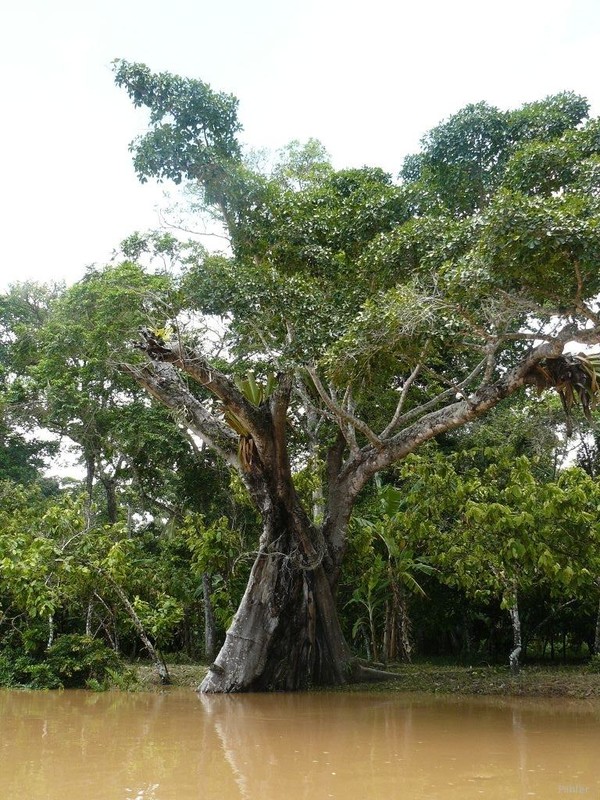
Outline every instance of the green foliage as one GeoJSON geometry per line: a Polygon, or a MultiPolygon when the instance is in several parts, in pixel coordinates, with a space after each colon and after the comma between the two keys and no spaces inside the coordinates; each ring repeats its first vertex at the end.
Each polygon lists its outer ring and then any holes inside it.
{"type": "Polygon", "coordinates": [[[495,187],[502,169],[503,156],[506,150],[508,131],[506,115],[498,110],[483,103],[467,106],[452,117],[429,132],[423,140],[423,154],[406,159],[402,172],[403,177],[408,180],[419,180],[432,186],[441,203],[454,213],[463,214],[471,213],[483,204],[495,187]]]}
{"type": "MultiPolygon", "coordinates": [[[[181,286],[193,310],[226,319],[226,344],[239,369],[298,366],[319,360],[341,393],[361,375],[360,412],[376,416],[393,401],[392,389],[418,364],[427,342],[428,381],[415,384],[417,402],[475,367],[486,338],[507,337],[497,348],[497,375],[523,353],[518,334],[530,335],[559,311],[595,297],[600,287],[596,265],[600,253],[595,183],[599,139],[596,121],[586,123],[587,101],[568,91],[508,112],[483,104],[469,105],[425,135],[420,153],[405,160],[401,186],[377,168],[333,170],[318,142],[291,143],[271,172],[262,175],[231,148],[214,158],[216,173],[189,167],[197,156],[199,165],[223,135],[235,140],[238,121],[232,116],[188,159],[187,151],[219,112],[221,101],[202,85],[173,76],[152,74],[145,66],[117,63],[117,84],[127,89],[135,104],[149,107],[155,129],[184,127],[185,144],[161,140],[155,148],[156,163],[145,175],[171,169],[175,152],[182,162],[172,174],[194,179],[211,200],[231,236],[232,256],[200,254],[187,260],[181,286]]],[[[142,146],[133,146],[138,158],[142,146]]]]}
{"type": "Polygon", "coordinates": [[[200,514],[187,514],[180,528],[180,533],[184,538],[191,555],[189,566],[198,586],[205,572],[211,579],[211,585],[213,608],[220,632],[224,633],[231,621],[241,599],[248,576],[252,558],[250,554],[245,552],[248,548],[239,530],[232,528],[230,522],[226,517],[221,517],[209,525],[200,514]]]}
{"type": "MultiPolygon", "coordinates": [[[[240,480],[224,480],[224,465],[189,434],[189,418],[152,405],[123,365],[142,369],[142,355],[130,346],[140,327],[196,347],[236,384],[245,399],[265,411],[279,372],[293,369],[296,381],[288,415],[289,454],[301,500],[316,506],[327,496],[325,454],[342,431],[344,466],[378,460],[393,437],[409,442],[430,410],[463,402],[480,379],[493,388],[524,358],[536,337],[564,323],[590,327],[600,286],[600,205],[600,127],[582,98],[568,92],[506,112],[483,103],[467,106],[424,137],[421,152],[405,160],[400,183],[378,168],[334,170],[322,144],[292,142],[263,173],[241,152],[236,99],[203,83],[118,60],[114,78],[136,105],[149,111],[149,130],[131,145],[139,178],[196,182],[195,202],[223,224],[232,247],[219,254],[161,232],[134,233],[121,244],[125,261],[90,270],[73,288],[16,286],[0,297],[0,367],[3,446],[0,450],[0,522],[0,627],[15,634],[0,659],[4,682],[55,685],[84,680],[100,686],[111,665],[94,672],[93,655],[101,637],[133,650],[137,632],[127,601],[150,638],[165,649],[199,638],[207,578],[221,634],[243,592],[257,537],[256,518],[240,480]],[[86,467],[86,492],[45,494],[34,485],[45,450],[27,435],[35,424],[77,443],[86,467]],[[331,403],[307,376],[320,372],[331,403]],[[83,626],[97,633],[93,644],[83,645],[83,626]],[[368,432],[384,431],[397,408],[396,423],[379,439],[368,432]],[[46,657],[41,654],[54,632],[57,640],[46,657]],[[375,450],[357,457],[367,440],[375,450]]],[[[544,418],[533,402],[495,416],[486,430],[472,422],[463,440],[447,433],[437,447],[409,460],[370,495],[366,491],[354,516],[340,593],[352,632],[362,647],[366,632],[371,654],[393,657],[392,630],[408,641],[408,612],[427,601],[424,593],[440,579],[471,604],[489,622],[492,605],[510,608],[516,593],[589,602],[598,570],[597,486],[576,470],[556,473],[556,412],[544,418]]],[[[575,356],[542,361],[526,377],[540,388],[557,388],[568,411],[577,399],[588,417],[599,387],[594,359],[575,356]]],[[[202,385],[186,386],[194,399],[248,440],[245,424],[202,385]]]]}
{"type": "Polygon", "coordinates": [[[151,635],[157,646],[166,650],[172,643],[173,634],[179,623],[183,620],[184,611],[181,604],[174,598],[161,592],[158,596],[154,596],[151,603],[138,597],[134,598],[133,606],[145,629],[151,635]]]}
{"type": "Polygon", "coordinates": [[[404,499],[398,488],[388,484],[378,486],[376,493],[362,510],[362,516],[355,515],[352,520],[351,565],[345,573],[344,580],[351,585],[351,595],[346,604],[353,614],[352,639],[357,649],[361,649],[361,635],[368,637],[370,654],[375,661],[380,655],[385,661],[403,658],[410,660],[409,628],[410,624],[408,606],[410,596],[426,597],[421,582],[424,576],[431,576],[435,571],[426,558],[415,553],[412,532],[405,526],[404,499]]]}
{"type": "Polygon", "coordinates": [[[376,375],[388,375],[416,362],[425,345],[430,339],[430,333],[438,327],[440,318],[444,313],[444,301],[422,294],[414,285],[404,284],[382,293],[367,301],[356,319],[328,351],[322,361],[329,375],[337,382],[364,380],[371,384],[376,375]]]}
{"type": "Polygon", "coordinates": [[[110,679],[112,671],[118,670],[121,666],[120,658],[101,641],[88,636],[72,634],[58,637],[53,645],[48,649],[46,663],[65,688],[70,688],[86,686],[89,681],[94,681],[98,684],[102,684],[110,679]]]}
{"type": "Polygon", "coordinates": [[[9,480],[24,484],[30,483],[40,478],[40,473],[46,459],[57,451],[56,443],[46,443],[34,440],[29,440],[16,431],[12,431],[0,421],[0,481],[9,480]]]}
{"type": "Polygon", "coordinates": [[[109,648],[101,641],[88,636],[71,634],[58,637],[55,642],[40,658],[28,653],[18,652],[10,648],[3,648],[0,652],[0,686],[25,686],[36,689],[79,688],[105,688],[110,682],[114,673],[122,668],[121,660],[114,651],[109,648]]]}
{"type": "Polygon", "coordinates": [[[535,103],[528,104],[515,111],[503,112],[484,103],[469,105],[430,131],[424,138],[422,152],[405,160],[402,175],[406,181],[420,182],[437,198],[441,205],[454,214],[467,215],[485,207],[503,180],[507,164],[512,155],[522,147],[527,148],[531,142],[547,143],[574,129],[587,117],[588,105],[584,99],[572,93],[563,93],[535,103]]]}
{"type": "Polygon", "coordinates": [[[154,74],[144,65],[118,60],[114,62],[115,81],[118,86],[124,87],[136,107],[146,107],[150,113],[150,131],[131,145],[135,155],[136,170],[141,181],[146,181],[148,177],[167,178],[178,183],[184,178],[198,178],[203,170],[210,171],[218,162],[239,156],[239,146],[234,135],[241,129],[237,119],[237,101],[233,96],[215,92],[205,83],[165,73],[154,74]]]}
{"type": "Polygon", "coordinates": [[[588,665],[588,670],[593,673],[598,674],[600,673],[600,654],[596,654],[592,656],[588,665]]]}
{"type": "Polygon", "coordinates": [[[329,154],[322,143],[312,138],[303,143],[297,140],[292,141],[278,152],[278,157],[272,175],[278,183],[287,189],[298,190],[325,181],[332,171],[329,154]]]}
{"type": "Polygon", "coordinates": [[[434,453],[429,457],[411,457],[401,469],[410,515],[425,534],[423,543],[439,568],[441,576],[452,585],[461,587],[471,597],[482,600],[494,595],[501,598],[505,608],[510,606],[514,586],[524,591],[540,582],[546,583],[557,596],[573,597],[593,591],[594,576],[600,568],[597,549],[600,532],[595,517],[600,498],[596,484],[581,471],[573,468],[565,471],[555,481],[539,480],[532,469],[531,461],[525,456],[512,457],[495,448],[484,451],[488,462],[478,466],[473,453],[466,452],[449,455],[434,453]]]}
{"type": "Polygon", "coordinates": [[[491,274],[498,278],[501,285],[508,289],[524,288],[540,303],[550,300],[558,303],[576,299],[592,299],[600,289],[597,264],[600,242],[600,207],[596,199],[573,193],[541,199],[506,190],[499,193],[489,207],[482,230],[479,255],[490,265],[491,274]]]}

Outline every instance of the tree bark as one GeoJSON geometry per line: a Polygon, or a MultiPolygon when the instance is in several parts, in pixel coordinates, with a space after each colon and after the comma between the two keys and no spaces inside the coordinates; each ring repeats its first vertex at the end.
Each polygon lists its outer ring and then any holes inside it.
{"type": "Polygon", "coordinates": [[[299,532],[300,519],[281,503],[267,503],[271,507],[264,516],[264,529],[258,554],[253,566],[246,591],[219,654],[200,687],[201,692],[227,692],[269,690],[296,690],[315,684],[344,684],[348,679],[352,659],[340,627],[333,595],[319,553],[306,546],[314,537],[315,531],[306,519],[304,531],[299,532]],[[307,561],[307,556],[315,558],[312,562],[307,561]]]}
{"type": "Polygon", "coordinates": [[[124,591],[117,582],[109,578],[109,582],[119,598],[137,633],[153,663],[159,677],[161,684],[166,685],[170,684],[171,680],[165,662],[154,646],[132,604],[124,591]]]}
{"type": "Polygon", "coordinates": [[[521,625],[518,604],[518,598],[516,590],[513,597],[513,603],[509,610],[511,620],[513,635],[513,649],[510,654],[509,659],[510,668],[513,675],[517,675],[520,669],[520,664],[519,660],[522,648],[521,629],[521,625]]]}
{"type": "Polygon", "coordinates": [[[594,652],[595,655],[600,655],[600,598],[599,598],[595,629],[594,652]]]}
{"type": "Polygon", "coordinates": [[[202,581],[204,612],[205,626],[204,639],[205,643],[204,650],[206,659],[210,661],[214,660],[216,653],[216,626],[211,595],[211,583],[209,573],[202,573],[202,581]]]}

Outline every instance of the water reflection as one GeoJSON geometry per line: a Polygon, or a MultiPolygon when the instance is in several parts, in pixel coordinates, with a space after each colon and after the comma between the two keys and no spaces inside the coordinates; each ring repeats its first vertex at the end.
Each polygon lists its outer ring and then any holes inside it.
{"type": "Polygon", "coordinates": [[[453,800],[457,798],[549,798],[575,794],[600,798],[600,703],[589,701],[533,701],[443,698],[433,696],[352,694],[204,696],[179,691],[162,694],[91,694],[83,692],[41,693],[0,691],[0,799],[5,800],[260,800],[397,798],[453,800]]]}

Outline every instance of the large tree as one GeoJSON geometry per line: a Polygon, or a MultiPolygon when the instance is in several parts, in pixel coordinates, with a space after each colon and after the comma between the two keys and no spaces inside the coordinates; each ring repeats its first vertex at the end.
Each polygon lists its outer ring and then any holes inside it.
{"type": "Polygon", "coordinates": [[[598,306],[600,239],[600,124],[588,120],[585,100],[567,92],[507,113],[483,104],[468,106],[425,136],[421,153],[406,159],[398,184],[379,169],[332,170],[319,150],[310,169],[310,149],[269,173],[250,167],[238,139],[237,100],[202,83],[120,61],[115,64],[116,83],[127,91],[134,104],[150,109],[149,130],[131,145],[138,177],[195,182],[205,208],[221,223],[230,243],[228,252],[213,256],[198,249],[187,265],[181,284],[188,306],[186,320],[219,318],[227,341],[217,361],[208,354],[215,340],[186,332],[179,322],[143,331],[138,347],[146,361],[131,359],[123,368],[238,473],[262,517],[263,531],[246,591],[223,646],[200,689],[209,692],[299,688],[314,683],[343,683],[365,671],[353,659],[341,631],[334,601],[353,505],[369,480],[436,436],[474,420],[528,384],[560,389],[567,410],[579,399],[588,414],[596,393],[596,367],[584,358],[562,356],[567,343],[600,343],[598,306]],[[312,492],[306,491],[307,471],[312,475],[312,492]]]}

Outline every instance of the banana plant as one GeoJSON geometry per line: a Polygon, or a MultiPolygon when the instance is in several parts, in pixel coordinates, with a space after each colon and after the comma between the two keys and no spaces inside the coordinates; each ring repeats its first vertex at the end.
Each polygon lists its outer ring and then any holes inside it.
{"type": "Polygon", "coordinates": [[[369,585],[364,597],[353,597],[354,602],[361,602],[370,611],[369,622],[373,653],[377,653],[374,631],[374,612],[378,608],[375,599],[379,600],[384,594],[383,639],[381,651],[384,661],[392,660],[400,656],[407,661],[411,661],[410,622],[408,603],[409,594],[425,597],[425,592],[417,578],[417,574],[430,575],[436,570],[411,549],[402,529],[402,492],[391,485],[379,485],[376,500],[378,516],[375,520],[355,516],[353,523],[370,535],[373,545],[379,540],[385,547],[385,555],[375,554],[374,565],[380,563],[378,592],[371,584],[373,580],[373,569],[368,572],[369,585]]]}

